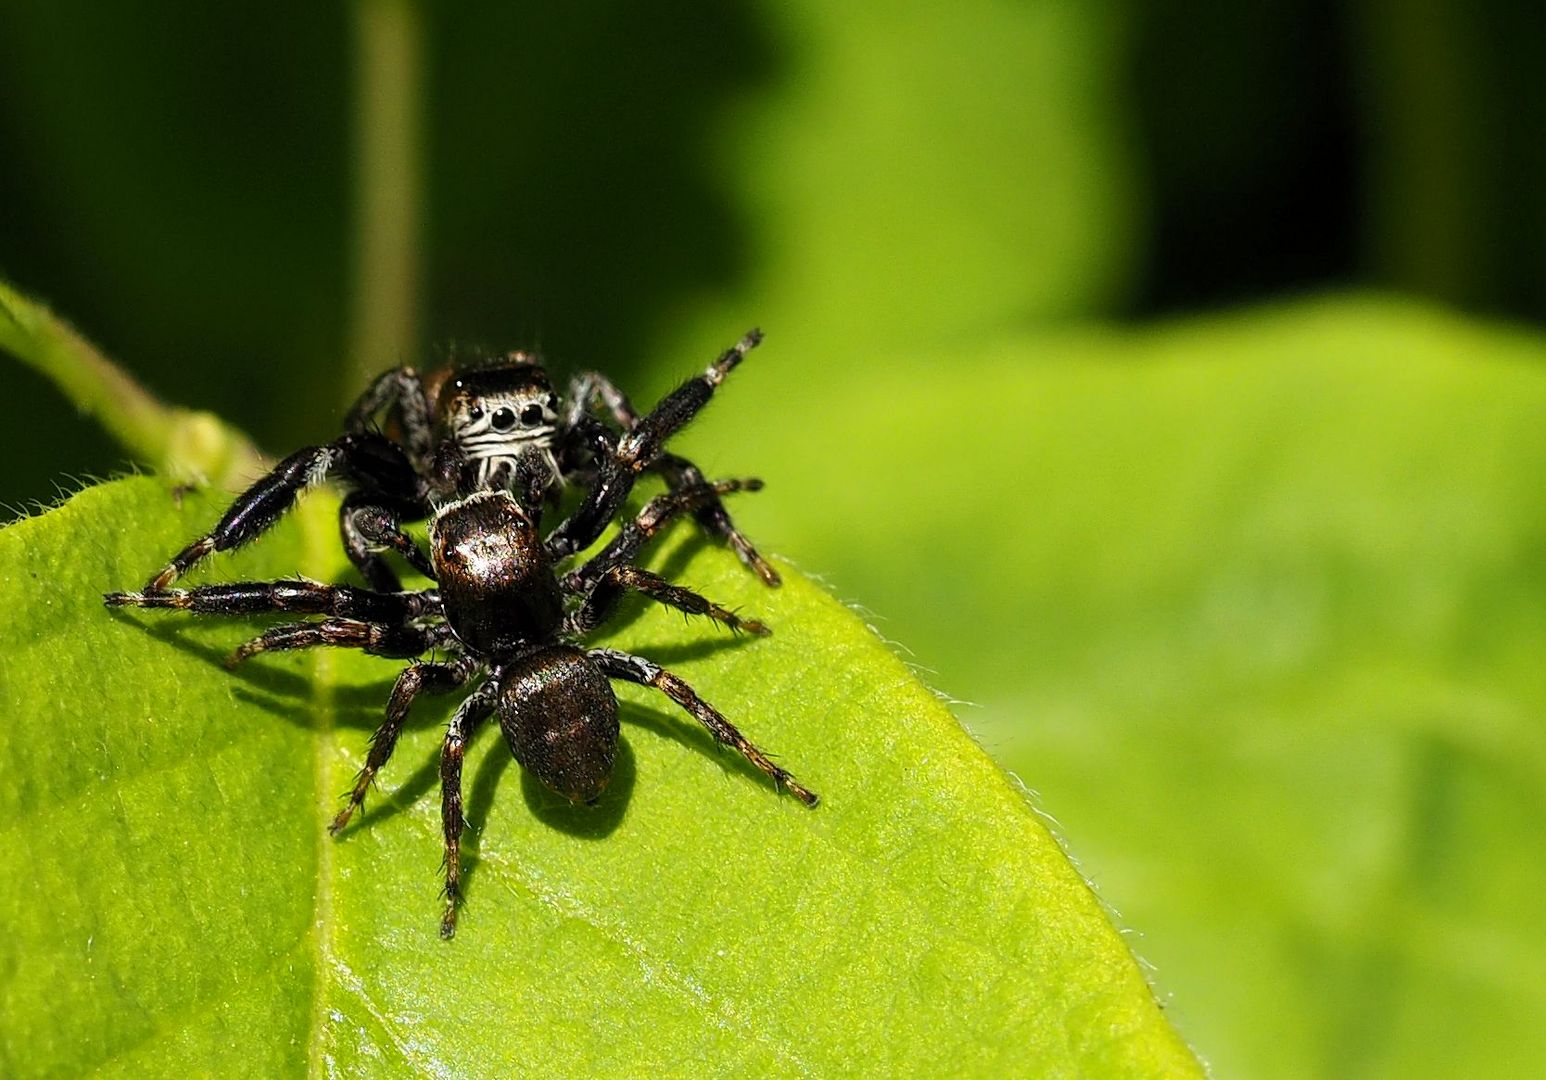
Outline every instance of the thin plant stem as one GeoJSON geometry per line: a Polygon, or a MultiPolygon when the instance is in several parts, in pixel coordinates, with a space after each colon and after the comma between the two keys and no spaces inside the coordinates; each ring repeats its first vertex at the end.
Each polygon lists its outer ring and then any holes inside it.
{"type": "Polygon", "coordinates": [[[229,488],[242,486],[263,469],[263,457],[247,436],[208,412],[170,406],[156,398],[74,329],[45,306],[0,281],[0,347],[53,382],[84,413],[96,419],[121,445],[142,462],[184,481],[213,483],[229,488]]]}
{"type": "Polygon", "coordinates": [[[350,400],[376,371],[405,361],[417,346],[420,268],[421,130],[419,111],[422,68],[422,16],[413,0],[357,0],[354,9],[356,53],[355,110],[355,225],[353,285],[349,335],[350,368],[344,395],[350,400]]]}

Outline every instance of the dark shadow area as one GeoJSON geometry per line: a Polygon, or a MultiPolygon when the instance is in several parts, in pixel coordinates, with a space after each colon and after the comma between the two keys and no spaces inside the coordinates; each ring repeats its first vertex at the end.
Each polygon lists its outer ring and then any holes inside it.
{"type": "MultiPolygon", "coordinates": [[[[1455,283],[1456,295],[1443,297],[1490,313],[1546,321],[1546,201],[1541,194],[1546,178],[1546,143],[1540,132],[1546,116],[1546,81],[1541,78],[1543,41],[1539,5],[1521,0],[1490,0],[1485,4],[1452,6],[1449,23],[1429,32],[1448,39],[1461,93],[1435,102],[1457,134],[1449,150],[1461,158],[1466,183],[1458,184],[1454,199],[1464,232],[1466,264],[1455,283]]],[[[1390,283],[1408,288],[1427,284],[1410,272],[1390,283]]],[[[1419,62],[1410,64],[1418,80],[1429,73],[1419,62]]]]}
{"type": "MultiPolygon", "coordinates": [[[[620,741],[610,783],[600,800],[594,805],[575,805],[548,789],[522,768],[520,784],[524,800],[533,817],[546,826],[579,838],[599,840],[611,835],[622,821],[634,788],[636,769],[632,752],[625,741],[620,741]]],[[[463,894],[469,900],[482,863],[480,856],[483,830],[501,783],[508,783],[507,775],[512,766],[519,768],[493,723],[484,725],[496,729],[491,742],[466,792],[466,829],[462,837],[463,894]]]]}
{"type": "MultiPolygon", "coordinates": [[[[160,621],[141,620],[131,609],[109,608],[105,612],[112,618],[133,625],[155,639],[203,661],[243,686],[238,695],[303,727],[315,729],[314,702],[315,687],[310,678],[256,658],[230,669],[224,665],[232,646],[213,646],[195,636],[209,627],[160,621]]],[[[395,673],[389,677],[366,685],[337,686],[330,689],[330,701],[336,726],[372,730],[379,724],[396,677],[395,673]]],[[[406,666],[407,662],[383,661],[406,666]]]]}
{"type": "MultiPolygon", "coordinates": [[[[247,428],[268,446],[286,447],[336,425],[338,377],[347,287],[348,110],[347,9],[287,2],[258,20],[245,11],[174,0],[147,10],[66,0],[48,5],[6,5],[0,48],[0,157],[0,275],[51,306],[165,399],[217,411],[247,428]]],[[[52,456],[55,445],[75,458],[74,443],[103,438],[91,422],[54,407],[35,409],[8,409],[5,425],[39,448],[28,463],[0,471],[0,501],[49,496],[54,475],[77,463],[52,456]]],[[[90,463],[91,472],[107,473],[124,454],[120,450],[90,463]]]]}
{"type": "MultiPolygon", "coordinates": [[[[274,695],[258,692],[246,686],[239,686],[232,691],[235,698],[256,706],[298,727],[314,731],[318,729],[316,709],[313,702],[303,696],[287,695],[274,695]]],[[[351,706],[335,704],[332,714],[334,728],[360,733],[374,730],[380,724],[385,700],[385,695],[374,707],[362,704],[351,706]]]]}
{"type": "MultiPolygon", "coordinates": [[[[46,379],[0,352],[0,374],[4,379],[8,400],[20,406],[8,410],[0,427],[0,500],[0,524],[51,505],[84,486],[87,477],[109,477],[130,472],[134,466],[125,451],[95,423],[84,421],[77,409],[46,379]]],[[[0,278],[6,270],[0,265],[0,278]]]]}
{"type": "Polygon", "coordinates": [[[1216,0],[1200,5],[1161,0],[1133,7],[1129,79],[1140,162],[1149,191],[1151,226],[1133,309],[1138,316],[1205,308],[1355,280],[1362,268],[1362,237],[1358,219],[1362,196],[1361,104],[1353,71],[1355,18],[1332,0],[1270,0],[1245,6],[1216,0]]]}
{"type": "MultiPolygon", "coordinates": [[[[696,555],[707,547],[725,547],[716,541],[711,541],[693,522],[685,521],[672,523],[671,529],[687,531],[691,538],[676,546],[658,565],[654,565],[654,560],[644,559],[655,572],[670,581],[680,580],[689,564],[696,555]]],[[[668,533],[657,538],[656,544],[664,543],[668,533]]]]}
{"type": "MultiPolygon", "coordinates": [[[[678,662],[708,657],[724,650],[748,646],[758,640],[758,636],[743,632],[733,632],[704,616],[692,616],[666,608],[667,613],[680,619],[683,642],[666,647],[651,644],[646,646],[650,659],[664,663],[668,659],[678,662]]],[[[596,633],[587,637],[582,645],[590,648],[603,641],[610,643],[614,635],[632,623],[644,613],[646,605],[660,606],[655,601],[631,595],[620,604],[618,617],[605,623],[596,633]]]]}
{"type": "Polygon", "coordinates": [[[706,630],[708,635],[670,645],[649,644],[640,647],[639,655],[666,667],[672,665],[706,658],[727,649],[754,648],[759,639],[751,635],[733,635],[705,620],[694,619],[688,621],[686,632],[690,633],[695,628],[706,630]]]}
{"type": "MultiPolygon", "coordinates": [[[[543,348],[558,373],[600,366],[627,388],[639,361],[644,331],[659,312],[686,294],[732,282],[746,271],[745,226],[710,176],[709,138],[729,103],[770,82],[774,49],[748,4],[691,0],[661,8],[605,0],[587,5],[511,5],[488,2],[426,11],[436,51],[429,91],[435,119],[429,131],[428,320],[431,335],[501,348],[523,345],[543,348]]],[[[685,371],[701,358],[685,357],[685,371]]]]}
{"type": "MultiPolygon", "coordinates": [[[[351,392],[344,362],[351,279],[353,46],[348,8],[280,0],[255,21],[249,12],[172,0],[152,12],[64,0],[54,5],[8,5],[0,47],[0,274],[49,304],[167,401],[215,410],[277,453],[333,435],[351,392]]],[[[748,265],[746,226],[714,176],[710,142],[732,103],[771,82],[775,49],[749,4],[690,0],[663,10],[606,0],[600,4],[424,6],[424,192],[422,357],[380,357],[380,367],[430,357],[439,342],[544,347],[560,372],[601,366],[629,385],[648,326],[688,294],[733,282],[748,265]]],[[[60,473],[111,471],[123,457],[67,406],[10,410],[0,504],[51,499],[60,473]]]]}
{"type": "MultiPolygon", "coordinates": [[[[426,760],[418,763],[400,762],[395,756],[377,776],[377,785],[366,799],[362,809],[355,814],[347,827],[338,834],[341,838],[354,831],[373,829],[382,823],[410,810],[420,802],[435,793],[435,804],[439,806],[439,750],[426,760]],[[400,769],[413,768],[412,772],[404,782],[389,788],[380,782],[395,764],[400,769]]],[[[341,810],[345,800],[341,796],[337,805],[341,810]]]]}
{"type": "MultiPolygon", "coordinates": [[[[525,770],[521,770],[522,793],[528,808],[539,821],[566,834],[593,840],[605,839],[616,829],[624,817],[636,783],[636,760],[626,738],[619,738],[611,779],[598,801],[592,805],[575,804],[549,789],[525,770]]],[[[507,752],[503,756],[509,763],[514,760],[507,752]]]]}
{"type": "MultiPolygon", "coordinates": [[[[689,518],[669,525],[668,531],[656,537],[632,563],[654,571],[669,582],[698,590],[686,576],[686,569],[696,555],[707,547],[721,547],[717,542],[709,540],[689,518]],[[653,558],[650,548],[666,544],[673,530],[678,530],[688,536],[683,542],[675,545],[664,560],[653,558]]],[[[634,592],[626,593],[612,614],[598,631],[598,635],[611,635],[626,629],[638,620],[648,607],[662,607],[659,603],[634,592]]],[[[708,655],[727,643],[734,644],[743,636],[754,639],[754,635],[735,635],[705,617],[690,617],[683,615],[688,630],[698,629],[725,639],[721,644],[693,654],[697,656],[708,655]]],[[[753,609],[732,608],[735,613],[750,618],[759,618],[759,613],[753,609]]],[[[759,580],[750,570],[745,570],[749,581],[759,580]]],[[[720,598],[710,595],[709,600],[720,603],[720,598]]],[[[631,507],[627,515],[636,512],[631,507]]]]}

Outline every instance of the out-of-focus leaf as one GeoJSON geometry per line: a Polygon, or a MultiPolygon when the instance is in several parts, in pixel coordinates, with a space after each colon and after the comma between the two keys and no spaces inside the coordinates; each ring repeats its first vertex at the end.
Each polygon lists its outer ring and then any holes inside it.
{"type": "Polygon", "coordinates": [[[785,365],[811,375],[860,353],[909,352],[1110,306],[1125,285],[1132,263],[1130,236],[1137,211],[1113,86],[1118,82],[1120,19],[1097,5],[1008,5],[975,1],[947,8],[918,2],[880,7],[802,3],[761,5],[776,46],[772,83],[727,116],[717,135],[719,174],[747,218],[747,263],[739,278],[658,312],[651,370],[661,386],[734,327],[758,321],[785,343],[785,365]]]}
{"type": "Polygon", "coordinates": [[[1352,296],[1132,331],[1074,330],[947,356],[853,355],[853,369],[789,387],[774,333],[683,445],[715,467],[731,457],[760,463],[770,489],[740,512],[747,528],[878,613],[881,632],[908,644],[944,689],[983,704],[962,715],[1035,790],[1151,962],[1181,1027],[1226,1075],[1532,1075],[1546,1055],[1546,931],[1539,902],[1546,889],[1546,496],[1546,341],[1513,330],[1474,325],[1413,304],[1352,296]]]}
{"type": "MultiPolygon", "coordinates": [[[[743,1075],[1199,1075],[1195,1063],[1157,1007],[1132,956],[1018,789],[971,741],[939,701],[853,615],[791,570],[784,588],[766,591],[724,552],[680,542],[660,553],[669,576],[766,616],[778,630],[770,640],[731,641],[662,612],[630,608],[611,642],[668,663],[826,798],[814,812],[775,792],[657,698],[626,692],[624,748],[612,787],[598,808],[569,808],[523,777],[492,730],[468,758],[470,893],[457,940],[437,939],[439,832],[435,708],[425,708],[384,775],[387,793],[336,843],[322,829],[359,759],[399,663],[342,654],[273,656],[231,675],[217,664],[252,623],[103,610],[100,593],[135,583],[217,514],[218,500],[191,496],[178,509],[164,482],[141,478],[88,489],[59,509],[0,530],[0,698],[11,721],[0,727],[0,1074],[437,1075],[729,1073],[743,1075]]],[[[317,498],[267,539],[211,569],[222,580],[340,572],[332,502],[317,498]]]]}

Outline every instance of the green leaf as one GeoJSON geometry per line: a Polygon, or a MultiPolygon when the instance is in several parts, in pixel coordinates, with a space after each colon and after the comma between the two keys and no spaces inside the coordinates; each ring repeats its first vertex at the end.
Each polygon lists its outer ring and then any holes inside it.
{"type": "Polygon", "coordinates": [[[730,111],[714,133],[718,185],[733,195],[750,232],[745,272],[657,306],[652,364],[639,374],[659,379],[658,389],[719,346],[727,328],[759,323],[783,344],[785,369],[817,377],[869,350],[915,351],[1038,322],[1106,310],[1124,290],[1135,262],[1132,238],[1141,212],[1121,113],[1123,19],[1104,5],[1006,4],[977,0],[945,6],[917,0],[874,6],[800,1],[758,5],[777,47],[778,77],[730,111]]]}
{"type": "MultiPolygon", "coordinates": [[[[421,710],[384,775],[384,795],[336,842],[323,829],[377,719],[398,663],[338,653],[268,657],[233,675],[217,663],[251,623],[103,609],[101,592],[134,585],[218,514],[220,498],[194,495],[177,504],[163,481],[139,478],[88,489],[57,510],[0,530],[0,698],[10,719],[0,730],[0,1017],[0,1074],[450,1075],[727,1073],[741,1075],[1198,1075],[1198,1066],[1163,1017],[1129,952],[1014,782],[992,765],[945,708],[855,616],[793,571],[782,590],[764,590],[725,553],[676,538],[658,560],[671,576],[769,619],[773,638],[736,641],[658,610],[628,609],[612,642],[668,663],[825,798],[814,812],[780,796],[660,699],[624,691],[624,747],[612,788],[599,808],[565,806],[523,776],[493,731],[483,730],[467,767],[470,822],[468,902],[456,941],[437,938],[439,834],[435,750],[447,704],[421,710]]],[[[333,503],[318,496],[262,542],[211,567],[218,580],[339,574],[333,503]]]]}
{"type": "Polygon", "coordinates": [[[1034,786],[1103,895],[1134,928],[1179,1027],[1225,1076],[1533,1076],[1546,1056],[1546,858],[1546,338],[1388,299],[1351,295],[1133,330],[1071,329],[943,354],[859,355],[819,384],[801,383],[779,401],[780,424],[764,411],[779,382],[779,340],[773,333],[740,384],[694,427],[682,450],[716,465],[733,453],[765,470],[769,489],[737,514],[748,529],[874,610],[885,633],[909,644],[945,690],[983,704],[962,714],[994,753],[1034,786]]]}

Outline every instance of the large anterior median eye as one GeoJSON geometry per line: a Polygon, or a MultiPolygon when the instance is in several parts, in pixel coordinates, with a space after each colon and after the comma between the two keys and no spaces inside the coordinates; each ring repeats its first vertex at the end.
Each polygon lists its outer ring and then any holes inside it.
{"type": "Polygon", "coordinates": [[[492,414],[491,425],[497,431],[503,432],[511,430],[515,426],[516,418],[514,411],[508,407],[501,407],[492,414]]]}

